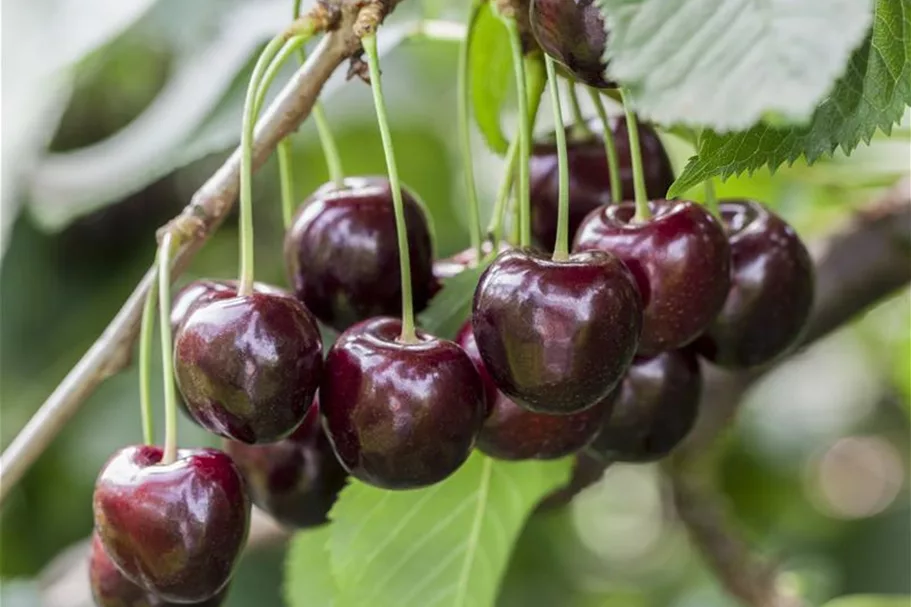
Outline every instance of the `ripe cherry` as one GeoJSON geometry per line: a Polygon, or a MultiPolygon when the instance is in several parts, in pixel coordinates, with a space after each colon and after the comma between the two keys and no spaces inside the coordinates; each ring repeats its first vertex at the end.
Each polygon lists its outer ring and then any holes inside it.
{"type": "Polygon", "coordinates": [[[319,406],[317,398],[309,410],[302,424],[289,438],[268,445],[248,445],[235,441],[226,441],[225,450],[232,458],[244,476],[253,502],[281,523],[290,527],[306,528],[326,523],[328,513],[348,476],[336,458],[319,422],[319,406]]]}
{"type": "MultiPolygon", "coordinates": [[[[611,183],[602,136],[603,131],[600,119],[589,123],[593,135],[577,138],[572,127],[566,128],[569,171],[569,236],[571,240],[588,213],[603,205],[618,201],[611,200],[611,183]]],[[[538,243],[547,250],[552,250],[556,239],[559,190],[558,158],[555,140],[552,135],[534,145],[530,163],[531,224],[533,235],[538,243]]],[[[638,128],[643,172],[648,197],[652,199],[663,197],[674,180],[674,173],[668,156],[656,132],[650,126],[640,123],[638,128]]],[[[617,152],[622,195],[624,200],[632,200],[634,196],[632,165],[627,124],[623,117],[611,118],[611,129],[617,152]]]]}
{"type": "Polygon", "coordinates": [[[721,202],[720,207],[722,221],[727,231],[731,249],[731,285],[723,307],[707,330],[696,342],[695,347],[702,356],[721,366],[739,368],[760,365],[771,361],[796,343],[807,320],[813,303],[814,275],[812,260],[804,244],[791,226],[761,204],[753,201],[739,200],[721,202]]]}
{"type": "Polygon", "coordinates": [[[540,413],[563,415],[579,412],[602,401],[621,379],[636,351],[642,318],[640,299],[632,275],[618,258],[598,250],[571,255],[566,261],[554,261],[543,254],[526,249],[503,252],[482,274],[474,296],[472,319],[475,338],[485,366],[501,391],[522,407],[540,413]]]}
{"type": "Polygon", "coordinates": [[[531,0],[530,9],[530,22],[532,31],[538,43],[544,51],[560,63],[578,80],[590,86],[598,88],[614,88],[616,84],[606,80],[604,73],[607,65],[603,60],[607,36],[600,10],[594,0],[531,0]]]}
{"type": "Polygon", "coordinates": [[[319,383],[322,364],[321,338],[316,323],[305,307],[292,297],[254,292],[250,295],[218,300],[197,308],[182,325],[175,339],[175,375],[182,395],[192,416],[205,428],[224,437],[248,443],[274,442],[288,436],[299,426],[311,404],[319,383]]]}
{"type": "Polygon", "coordinates": [[[466,460],[472,448],[484,418],[484,395],[481,380],[470,359],[455,343],[434,337],[418,330],[416,343],[400,342],[401,321],[381,316],[355,325],[341,335],[328,354],[320,394],[321,413],[324,428],[341,462],[352,475],[365,482],[388,489],[408,489],[431,485],[449,476],[466,460]]]}
{"type": "MultiPolygon", "coordinates": [[[[358,321],[377,315],[395,315],[401,313],[400,265],[391,188],[387,179],[378,177],[345,179],[343,189],[331,183],[321,186],[303,203],[285,237],[285,258],[289,279],[297,296],[319,320],[341,331],[358,321]]],[[[423,208],[411,191],[402,189],[411,265],[413,303],[416,313],[425,307],[433,289],[431,232],[423,208]]]]}
{"type": "MultiPolygon", "coordinates": [[[[90,586],[95,603],[100,607],[175,607],[180,604],[163,600],[131,581],[116,567],[107,554],[97,533],[92,533],[89,558],[89,570],[90,586]]],[[[217,607],[222,604],[227,594],[227,586],[211,598],[201,602],[181,603],[190,607],[217,607]]]]}
{"type": "Polygon", "coordinates": [[[606,206],[592,212],[581,225],[574,241],[574,251],[599,250],[610,252],[622,259],[635,277],[643,302],[643,325],[638,354],[648,356],[680,347],[692,341],[704,331],[722,308],[730,286],[730,248],[720,223],[700,205],[689,201],[657,200],[649,203],[653,216],[642,222],[634,221],[635,208],[633,202],[606,206]]]}
{"type": "Polygon", "coordinates": [[[164,600],[179,603],[206,601],[220,593],[228,583],[246,540],[249,526],[250,503],[241,474],[228,456],[214,449],[180,450],[176,462],[162,465],[162,449],[155,446],[131,446],[116,452],[102,470],[96,483],[93,501],[95,529],[109,558],[127,578],[164,600]]]}
{"type": "Polygon", "coordinates": [[[567,415],[551,415],[531,412],[520,407],[499,391],[488,373],[478,350],[470,320],[458,333],[456,341],[471,358],[484,382],[488,408],[488,416],[479,435],[477,446],[483,452],[495,458],[509,460],[540,459],[557,459],[579,451],[591,442],[601,427],[604,416],[609,413],[615,392],[594,406],[580,412],[567,415]]]}
{"type": "Polygon", "coordinates": [[[698,359],[689,350],[671,350],[648,359],[637,359],[630,368],[622,383],[612,413],[605,418],[602,428],[589,448],[603,458],[613,461],[638,462],[654,461],[667,455],[684,439],[694,424],[697,415],[702,383],[698,359]]]}

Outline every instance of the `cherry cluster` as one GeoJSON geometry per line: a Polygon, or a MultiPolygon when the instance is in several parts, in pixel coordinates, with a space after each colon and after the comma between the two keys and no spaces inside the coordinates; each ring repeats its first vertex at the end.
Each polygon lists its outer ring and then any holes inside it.
{"type": "MultiPolygon", "coordinates": [[[[537,246],[521,247],[490,241],[483,260],[475,249],[435,262],[430,223],[419,197],[404,187],[394,191],[397,178],[353,177],[324,184],[300,205],[285,234],[284,256],[290,290],[258,283],[246,290],[236,281],[203,280],[190,283],[172,300],[173,372],[187,415],[224,440],[224,449],[179,450],[171,459],[156,445],[130,446],[116,453],[100,472],[94,496],[95,530],[90,571],[99,604],[218,605],[223,599],[247,535],[252,502],[284,524],[300,528],[322,524],[348,476],[387,490],[415,489],[440,482],[459,469],[475,447],[492,457],[509,460],[562,458],[586,449],[610,461],[653,461],[666,455],[685,437],[695,421],[701,389],[699,356],[719,366],[737,368],[766,364],[797,342],[814,296],[812,266],[803,242],[785,222],[756,201],[722,201],[716,215],[693,201],[662,199],[674,177],[666,152],[652,128],[616,118],[606,134],[593,122],[584,134],[567,129],[568,228],[573,250],[550,255],[559,239],[560,165],[553,136],[535,144],[529,165],[530,224],[537,246]],[[482,261],[488,264],[475,289],[470,317],[452,342],[412,326],[414,312],[424,309],[446,279],[482,261]],[[618,171],[609,173],[604,136],[617,140],[618,171]],[[319,323],[341,333],[324,355],[319,323]],[[620,201],[638,197],[637,173],[649,198],[646,205],[620,201]],[[631,129],[638,133],[637,151],[624,144],[631,129]]],[[[591,56],[552,53],[584,83],[607,86],[575,71],[591,69],[591,56]]],[[[553,28],[538,35],[545,51],[553,28]]],[[[562,3],[584,10],[591,2],[562,3]]]]}

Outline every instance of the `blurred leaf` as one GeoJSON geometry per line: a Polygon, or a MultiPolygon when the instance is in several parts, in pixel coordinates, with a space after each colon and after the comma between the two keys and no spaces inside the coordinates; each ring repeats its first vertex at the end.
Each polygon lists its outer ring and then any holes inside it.
{"type": "Polygon", "coordinates": [[[692,0],[682,4],[677,0],[600,0],[609,36],[605,55],[610,59],[608,74],[630,90],[637,112],[652,121],[670,125],[680,124],[713,128],[720,132],[746,129],[770,113],[794,122],[808,119],[818,103],[844,71],[847,60],[867,32],[871,16],[871,0],[803,0],[788,2],[758,3],[753,0],[692,0]]]}
{"type": "Polygon", "coordinates": [[[911,596],[905,595],[901,596],[897,595],[857,595],[853,596],[841,597],[827,603],[823,607],[907,607],[911,602],[911,596]]]}
{"type": "Polygon", "coordinates": [[[513,69],[509,33],[502,21],[495,13],[492,3],[484,3],[480,8],[475,22],[470,31],[470,80],[471,94],[475,119],[490,149],[502,156],[507,151],[508,143],[502,132],[500,117],[512,79],[513,69]]]}
{"type": "Polygon", "coordinates": [[[490,263],[489,260],[479,264],[475,267],[467,268],[455,276],[442,280],[442,290],[433,299],[430,304],[419,316],[419,325],[430,334],[448,339],[453,339],[465,321],[470,315],[474,293],[480,276],[490,263]]]}
{"type": "Polygon", "coordinates": [[[291,541],[285,563],[285,598],[290,607],[333,607],[336,603],[335,598],[338,592],[336,584],[331,571],[327,543],[331,535],[331,529],[327,524],[317,528],[298,532],[291,541]]]}
{"type": "Polygon", "coordinates": [[[878,128],[889,134],[893,125],[899,122],[911,100],[911,4],[891,0],[877,0],[872,33],[861,47],[854,52],[845,74],[837,81],[833,90],[817,109],[807,125],[782,128],[761,124],[744,132],[724,135],[709,131],[704,133],[696,156],[692,158],[667,195],[672,197],[713,176],[725,178],[767,166],[774,170],[784,163],[791,164],[803,156],[810,164],[840,148],[848,154],[863,141],[868,144],[878,128]]]}
{"type": "Polygon", "coordinates": [[[331,513],[331,538],[329,544],[334,574],[347,602],[397,607],[443,605],[483,607],[493,604],[513,546],[526,518],[541,498],[568,480],[571,460],[517,463],[497,461],[475,452],[455,474],[443,482],[425,489],[408,491],[384,491],[356,482],[345,488],[331,513]]]}

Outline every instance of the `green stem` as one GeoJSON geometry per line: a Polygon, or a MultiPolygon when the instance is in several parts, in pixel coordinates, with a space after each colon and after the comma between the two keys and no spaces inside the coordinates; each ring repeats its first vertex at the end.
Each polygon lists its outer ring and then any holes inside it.
{"type": "Polygon", "coordinates": [[[376,37],[371,33],[361,40],[367,59],[374,102],[378,124],[381,135],[393,200],[400,262],[402,301],[402,330],[399,340],[404,343],[416,343],[410,265],[410,255],[407,238],[407,232],[401,188],[382,88],[376,37]]]}
{"type": "MultiPolygon", "coordinates": [[[[278,74],[292,55],[302,48],[304,44],[308,41],[309,36],[297,36],[288,39],[274,56],[261,76],[255,98],[254,105],[254,113],[257,118],[264,104],[268,91],[278,74]]],[[[254,74],[251,78],[251,83],[256,75],[255,69],[254,74]]]]}
{"type": "MultiPolygon", "coordinates": [[[[471,152],[470,134],[469,89],[469,64],[471,36],[466,35],[460,46],[458,74],[458,114],[461,154],[465,179],[465,184],[468,201],[468,216],[471,245],[480,261],[482,257],[482,243],[480,211],[471,152]]],[[[480,1],[474,1],[472,5],[468,21],[468,28],[475,22],[480,11],[481,5],[480,1]]]]}
{"type": "Polygon", "coordinates": [[[619,166],[619,162],[614,135],[607,114],[603,105],[600,93],[595,88],[589,88],[588,90],[597,113],[602,125],[603,135],[603,139],[608,165],[610,185],[611,201],[617,203],[622,202],[622,183],[619,166]]]}
{"type": "Polygon", "coordinates": [[[170,273],[172,238],[171,232],[165,232],[160,245],[157,264],[158,271],[159,318],[161,342],[161,352],[163,372],[165,415],[165,437],[163,463],[168,464],[175,461],[177,452],[177,399],[172,358],[173,354],[172,335],[170,328],[170,310],[171,306],[170,289],[170,273]]]}
{"type": "Polygon", "coordinates": [[[630,152],[634,183],[635,205],[636,210],[633,220],[639,222],[649,219],[651,215],[644,178],[638,129],[638,121],[629,102],[628,93],[625,89],[621,89],[621,93],[626,120],[626,124],[629,136],[630,152]]]}
{"type": "Polygon", "coordinates": [[[566,136],[563,124],[562,110],[554,62],[550,55],[545,55],[545,62],[551,93],[558,158],[558,215],[556,241],[553,256],[554,261],[562,261],[568,259],[568,236],[569,190],[569,171],[566,136]]]}
{"type": "Polygon", "coordinates": [[[504,173],[498,192],[487,233],[491,235],[494,245],[494,250],[499,250],[499,245],[502,241],[506,212],[514,178],[516,162],[518,157],[519,139],[515,138],[510,144],[506,155],[504,173]]]}
{"type": "Polygon", "coordinates": [[[524,66],[521,39],[517,21],[512,18],[506,18],[505,23],[510,35],[511,47],[518,95],[519,137],[520,142],[519,161],[518,207],[519,215],[519,244],[524,247],[529,246],[531,238],[530,217],[530,196],[529,167],[531,143],[531,124],[529,120],[529,113],[527,93],[528,88],[524,66]]]}
{"type": "Polygon", "coordinates": [[[717,218],[720,219],[720,212],[719,205],[713,181],[711,178],[704,181],[705,195],[705,205],[709,212],[717,218]]]}
{"type": "Polygon", "coordinates": [[[292,160],[292,149],[290,138],[286,137],[279,142],[277,149],[277,154],[279,170],[282,210],[283,224],[286,229],[291,226],[295,205],[294,196],[292,160]]]}
{"type": "MultiPolygon", "coordinates": [[[[154,427],[151,404],[151,347],[155,321],[156,293],[156,284],[153,282],[147,295],[142,314],[139,344],[139,373],[141,418],[144,444],[151,445],[154,441],[154,427]]],[[[168,328],[162,330],[170,330],[170,324],[168,328]]]]}
{"type": "Polygon", "coordinates": [[[573,127],[574,133],[583,136],[587,136],[593,134],[584,117],[574,82],[566,78],[565,82],[574,122],[573,127]]]}

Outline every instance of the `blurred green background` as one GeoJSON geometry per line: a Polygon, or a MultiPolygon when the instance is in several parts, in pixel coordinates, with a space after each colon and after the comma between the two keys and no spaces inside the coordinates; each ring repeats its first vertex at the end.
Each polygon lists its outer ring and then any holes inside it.
{"type": "MultiPolygon", "coordinates": [[[[183,207],[237,139],[241,94],[256,47],[283,21],[291,3],[266,0],[150,0],[125,8],[105,0],[80,3],[84,38],[10,55],[8,48],[28,49],[30,37],[64,32],[70,3],[63,2],[53,18],[40,19],[38,3],[4,3],[3,38],[3,254],[0,283],[0,442],[5,447],[114,315],[154,256],[154,230],[183,207]]],[[[911,531],[908,492],[911,298],[906,290],[791,361],[750,390],[739,419],[720,445],[720,483],[747,538],[795,573],[792,580],[815,604],[842,593],[911,593],[911,531]]],[[[671,510],[667,489],[656,466],[617,466],[563,512],[533,518],[517,549],[500,601],[505,606],[568,605],[707,607],[733,605],[696,558],[671,510]]],[[[116,448],[140,440],[136,368],[132,367],[103,384],[31,470],[0,512],[0,596],[35,605],[35,580],[59,552],[91,533],[91,490],[97,470],[116,448]]],[[[384,77],[402,179],[422,196],[435,222],[437,256],[446,256],[467,245],[454,119],[456,44],[414,40],[405,43],[384,57],[384,77]]],[[[909,170],[908,119],[903,127],[847,158],[838,156],[813,168],[798,166],[719,184],[720,195],[753,196],[777,208],[810,241],[844,221],[853,209],[909,170]]],[[[368,88],[361,83],[331,87],[328,111],[349,174],[383,174],[385,166],[368,88]]],[[[277,173],[271,161],[256,177],[257,279],[284,285],[277,173]]],[[[249,553],[236,580],[229,605],[280,605],[282,547],[249,553]]],[[[199,254],[180,284],[197,277],[233,277],[238,259],[236,217],[232,217],[199,254]]],[[[301,200],[328,177],[311,123],[294,136],[296,190],[301,200]]],[[[483,202],[490,204],[502,165],[477,141],[475,162],[483,202]]],[[[216,444],[213,438],[182,418],[179,442],[186,445],[216,444]]],[[[445,15],[453,9],[438,2],[395,14],[399,24],[420,13],[445,15]]],[[[691,152],[685,143],[668,136],[666,142],[678,168],[691,152]]],[[[538,129],[547,131],[547,106],[538,129]]]]}

